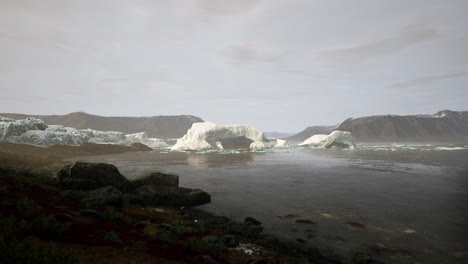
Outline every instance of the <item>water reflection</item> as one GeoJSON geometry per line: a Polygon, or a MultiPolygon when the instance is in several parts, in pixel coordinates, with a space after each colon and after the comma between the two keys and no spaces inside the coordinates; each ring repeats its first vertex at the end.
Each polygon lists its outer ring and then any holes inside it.
{"type": "Polygon", "coordinates": [[[202,207],[206,210],[229,216],[240,220],[248,216],[255,217],[264,223],[267,231],[295,239],[300,238],[315,244],[335,246],[339,241],[341,249],[348,250],[360,245],[381,243],[386,246],[392,245],[410,251],[419,257],[420,263],[441,263],[440,260],[466,249],[468,242],[468,163],[468,152],[405,151],[397,152],[355,151],[327,151],[300,149],[291,149],[260,153],[249,153],[229,154],[207,153],[202,155],[194,153],[174,153],[160,154],[156,152],[128,153],[116,155],[82,158],[78,160],[94,162],[106,162],[114,164],[130,179],[147,170],[156,170],[179,175],[181,186],[203,189],[212,194],[212,203],[202,207]],[[295,219],[278,218],[290,214],[319,223],[313,234],[307,232],[308,227],[295,224],[295,219]],[[365,224],[366,229],[357,229],[342,222],[365,224]]]}

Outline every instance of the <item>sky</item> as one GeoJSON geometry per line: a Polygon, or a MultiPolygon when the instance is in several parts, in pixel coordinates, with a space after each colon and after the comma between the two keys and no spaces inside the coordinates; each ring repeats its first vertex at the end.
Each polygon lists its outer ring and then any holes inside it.
{"type": "Polygon", "coordinates": [[[460,0],[226,0],[0,0],[0,111],[33,114],[64,114],[78,111],[107,116],[145,116],[191,114],[219,124],[249,124],[263,131],[296,132],[313,125],[335,125],[350,117],[384,114],[431,114],[443,109],[468,110],[468,1],[460,0]]]}

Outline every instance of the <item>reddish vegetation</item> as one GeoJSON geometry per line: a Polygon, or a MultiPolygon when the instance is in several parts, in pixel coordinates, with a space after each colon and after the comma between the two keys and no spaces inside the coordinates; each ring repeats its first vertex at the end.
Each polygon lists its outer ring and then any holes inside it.
{"type": "MultiPolygon", "coordinates": [[[[39,215],[48,216],[54,216],[58,214],[66,214],[73,217],[69,226],[62,235],[38,233],[27,234],[36,236],[46,243],[50,241],[63,248],[67,248],[86,259],[85,263],[135,263],[205,263],[199,255],[209,255],[219,263],[245,263],[247,258],[242,252],[232,249],[225,256],[218,256],[208,252],[191,252],[183,243],[189,239],[200,239],[204,236],[214,234],[220,234],[220,230],[215,230],[204,224],[202,232],[188,227],[175,243],[170,244],[152,239],[155,233],[161,230],[159,223],[176,223],[182,218],[177,209],[165,208],[163,213],[158,214],[156,220],[148,215],[149,210],[154,212],[154,208],[139,208],[125,203],[120,214],[132,220],[132,224],[120,217],[107,220],[100,218],[79,215],[79,211],[87,208],[78,201],[64,200],[59,197],[60,188],[41,183],[20,173],[0,169],[0,186],[4,186],[0,193],[0,199],[1,203],[0,214],[4,216],[13,216],[18,221],[23,220],[30,221],[39,215]],[[40,213],[30,216],[18,212],[17,202],[22,199],[27,199],[43,208],[40,213]],[[103,238],[110,232],[116,232],[123,244],[107,241],[103,238]],[[145,221],[149,223],[146,227],[136,227],[135,222],[145,221]]],[[[285,263],[280,260],[275,260],[270,263],[285,263]]]]}
{"type": "Polygon", "coordinates": [[[59,162],[63,159],[82,156],[90,156],[114,154],[133,151],[151,151],[152,149],[142,144],[136,143],[131,146],[126,146],[103,144],[84,144],[80,146],[74,146],[56,145],[49,147],[41,147],[30,145],[0,142],[0,164],[6,164],[16,166],[28,166],[47,165],[54,162],[59,162]]]}

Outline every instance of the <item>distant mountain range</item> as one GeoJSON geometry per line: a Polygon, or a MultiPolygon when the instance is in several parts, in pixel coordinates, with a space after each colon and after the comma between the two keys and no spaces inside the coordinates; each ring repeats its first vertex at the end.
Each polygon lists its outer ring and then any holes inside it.
{"type": "Polygon", "coordinates": [[[440,111],[433,115],[404,115],[406,116],[390,115],[374,116],[346,119],[336,130],[349,131],[358,141],[383,142],[412,141],[414,142],[461,141],[468,141],[468,111],[455,112],[457,111],[444,110],[440,111]]]}
{"type": "Polygon", "coordinates": [[[16,119],[23,119],[29,117],[34,117],[42,120],[48,125],[61,125],[81,129],[85,129],[90,128],[95,130],[108,131],[119,131],[127,134],[141,132],[146,132],[148,137],[165,139],[170,138],[181,138],[195,122],[204,122],[201,118],[189,115],[169,116],[135,117],[107,117],[89,114],[82,112],[75,112],[64,115],[34,115],[26,114],[0,113],[0,116],[16,119]]]}
{"type": "Polygon", "coordinates": [[[350,118],[346,120],[337,127],[327,127],[321,126],[309,127],[296,135],[285,138],[291,141],[302,141],[316,134],[327,134],[334,130],[349,131],[359,142],[451,142],[468,141],[468,111],[458,111],[442,110],[433,115],[385,115],[371,116],[356,118],[350,118]]]}

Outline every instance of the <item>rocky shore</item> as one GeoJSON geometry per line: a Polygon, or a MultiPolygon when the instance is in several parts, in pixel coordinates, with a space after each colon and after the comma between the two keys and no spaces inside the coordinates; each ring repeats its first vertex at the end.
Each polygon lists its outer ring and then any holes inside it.
{"type": "Polygon", "coordinates": [[[0,200],[2,204],[0,211],[0,257],[10,263],[250,263],[342,263],[330,254],[326,255],[309,246],[298,247],[296,243],[292,244],[263,233],[262,223],[251,217],[246,218],[244,222],[235,222],[228,218],[201,211],[191,207],[211,202],[211,198],[209,194],[201,190],[178,187],[178,176],[156,172],[149,172],[132,181],[127,180],[114,165],[99,163],[75,163],[48,170],[42,169],[39,175],[35,169],[22,170],[4,166],[0,167],[0,200]],[[33,248],[35,254],[25,254],[33,248]]]}

